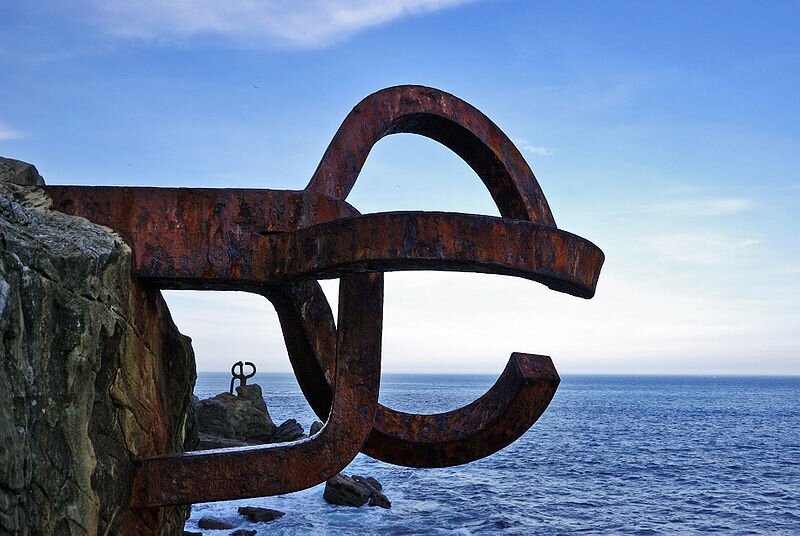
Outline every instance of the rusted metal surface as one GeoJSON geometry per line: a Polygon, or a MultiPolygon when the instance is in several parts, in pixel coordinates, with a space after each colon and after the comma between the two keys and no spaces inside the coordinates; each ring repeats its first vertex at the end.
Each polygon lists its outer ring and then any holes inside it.
{"type": "Polygon", "coordinates": [[[311,487],[339,473],[358,453],[371,429],[376,411],[380,374],[381,337],[383,309],[383,275],[379,273],[347,274],[340,281],[335,382],[332,411],[324,427],[313,437],[285,444],[223,449],[162,456],[144,460],[135,475],[133,506],[140,507],[180,504],[282,494],[311,487]],[[246,474],[241,472],[242,467],[248,467],[246,474]]]}
{"type": "Polygon", "coordinates": [[[436,89],[420,86],[398,86],[379,91],[363,99],[346,118],[329,145],[306,190],[337,199],[345,199],[352,188],[372,147],[384,136],[399,133],[414,133],[430,138],[441,143],[457,154],[477,173],[488,189],[503,217],[530,221],[555,227],[555,222],[545,197],[529,166],[519,151],[503,132],[481,112],[461,99],[436,89]]]}
{"type": "Polygon", "coordinates": [[[588,240],[558,229],[540,186],[519,151],[498,127],[474,107],[447,93],[420,86],[397,86],[370,95],[353,109],[333,138],[305,191],[212,189],[83,187],[46,187],[56,208],[114,228],[134,251],[134,274],[164,289],[244,290],[262,295],[273,303],[280,319],[290,359],[301,388],[313,409],[327,423],[319,435],[295,443],[170,455],[143,460],[134,480],[134,503],[141,507],[279,494],[311,486],[339,472],[360,451],[387,462],[414,467],[437,467],[464,463],[489,455],[517,439],[538,419],[554,395],[560,379],[549,357],[514,353],[496,384],[478,400],[460,409],[437,415],[418,415],[399,412],[378,404],[383,272],[401,270],[447,270],[502,274],[537,281],[552,289],[585,298],[593,297],[604,257],[602,251],[588,240]],[[373,145],[384,136],[401,132],[416,133],[438,141],[463,158],[480,177],[499,209],[501,217],[435,212],[395,212],[362,215],[345,201],[373,145]],[[317,280],[341,277],[338,321],[334,323],[333,314],[317,280]],[[253,469],[246,479],[239,478],[241,463],[253,469]]]}
{"type": "Polygon", "coordinates": [[[229,390],[230,394],[234,394],[234,390],[235,380],[239,379],[240,386],[246,386],[247,380],[256,375],[256,368],[255,363],[238,361],[231,368],[231,373],[232,377],[229,390]],[[251,374],[244,374],[244,366],[249,366],[252,370],[251,374]],[[236,372],[237,367],[239,372],[236,372]]]}
{"type": "Polygon", "coordinates": [[[485,457],[513,442],[532,426],[545,410],[556,392],[560,379],[549,357],[514,352],[500,377],[490,390],[471,404],[449,412],[431,415],[414,415],[391,410],[379,411],[373,429],[362,452],[389,463],[418,467],[440,467],[462,464],[485,457]]]}
{"type": "Polygon", "coordinates": [[[46,187],[56,209],[66,213],[79,215],[116,230],[132,248],[135,254],[134,273],[158,283],[163,288],[182,288],[228,290],[245,290],[268,282],[262,277],[269,268],[265,263],[276,261],[265,255],[269,237],[335,219],[358,215],[357,211],[345,202],[306,192],[261,190],[109,187],[91,187],[54,186],[46,187]]]}

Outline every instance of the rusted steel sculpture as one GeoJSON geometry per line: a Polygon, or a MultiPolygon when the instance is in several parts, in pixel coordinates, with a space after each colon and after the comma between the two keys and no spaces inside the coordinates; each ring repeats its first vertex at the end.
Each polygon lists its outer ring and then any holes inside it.
{"type": "Polygon", "coordinates": [[[355,107],[338,130],[304,191],[47,186],[56,209],[85,217],[116,230],[134,250],[134,275],[164,289],[239,290],[261,294],[274,304],[280,320],[293,369],[312,408],[326,424],[318,435],[292,443],[166,455],[142,460],[134,480],[133,506],[146,507],[287,493],[315,485],[340,472],[360,452],[391,463],[416,467],[439,467],[465,463],[489,455],[519,438],[546,409],[560,381],[549,357],[514,352],[496,384],[479,399],[462,408],[433,416],[402,413],[378,404],[381,352],[383,272],[398,270],[446,270],[503,274],[541,282],[553,290],[591,299],[604,258],[602,251],[588,240],[558,229],[539,185],[517,148],[486,116],[462,100],[433,88],[401,85],[371,94],[355,107]],[[384,136],[401,132],[421,134],[441,143],[459,155],[482,178],[502,217],[436,212],[394,212],[362,215],[345,201],[373,145],[384,136]],[[341,277],[337,324],[317,280],[341,277]],[[244,465],[252,469],[244,478],[238,470],[244,465]]]}
{"type": "Polygon", "coordinates": [[[234,390],[235,380],[239,380],[241,386],[246,386],[247,380],[256,374],[256,366],[251,362],[247,362],[237,361],[231,368],[231,373],[232,377],[229,390],[230,394],[234,394],[234,390]],[[244,374],[244,366],[248,366],[252,368],[252,372],[249,374],[244,374]],[[237,366],[239,371],[238,373],[236,372],[237,366]]]}

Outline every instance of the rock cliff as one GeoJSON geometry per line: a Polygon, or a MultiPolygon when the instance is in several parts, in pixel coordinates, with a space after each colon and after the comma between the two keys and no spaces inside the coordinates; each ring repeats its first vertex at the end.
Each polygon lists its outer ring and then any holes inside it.
{"type": "Polygon", "coordinates": [[[33,166],[0,158],[0,273],[0,534],[180,534],[188,510],[184,507],[138,510],[127,508],[135,458],[183,450],[185,420],[195,379],[194,358],[189,339],[179,333],[158,290],[131,279],[131,251],[111,230],[48,209],[50,200],[35,185],[43,182],[33,166]]]}

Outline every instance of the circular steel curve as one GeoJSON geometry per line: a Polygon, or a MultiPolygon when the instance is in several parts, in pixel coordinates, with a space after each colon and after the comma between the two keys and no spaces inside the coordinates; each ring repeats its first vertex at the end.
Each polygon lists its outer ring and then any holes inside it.
{"type": "Polygon", "coordinates": [[[380,407],[371,433],[362,449],[363,453],[390,463],[415,467],[446,467],[482,458],[496,452],[515,441],[537,421],[552,399],[561,380],[548,356],[514,353],[496,383],[482,396],[464,407],[440,414],[411,414],[380,407]]]}
{"type": "Polygon", "coordinates": [[[489,191],[503,217],[525,220],[552,226],[556,224],[546,199],[531,169],[517,148],[498,126],[476,108],[458,97],[437,89],[416,85],[401,85],[380,90],[368,96],[358,103],[347,116],[332,139],[307,187],[306,191],[344,200],[354,185],[372,147],[383,137],[397,133],[415,133],[440,142],[461,157],[478,175],[489,191]]]}
{"type": "MultiPolygon", "coordinates": [[[[555,222],[545,197],[529,166],[513,143],[489,118],[464,101],[448,93],[428,87],[407,85],[383,89],[363,99],[347,116],[329,145],[305,191],[345,200],[354,184],[373,145],[385,135],[404,132],[419,134],[438,141],[458,154],[478,175],[487,187],[502,216],[555,227],[555,222]]],[[[488,429],[472,411],[478,406],[470,405],[450,413],[451,420],[471,423],[477,427],[471,436],[458,440],[461,448],[451,449],[430,466],[455,465],[475,460],[497,451],[524,433],[542,413],[525,415],[524,406],[513,406],[511,400],[525,399],[526,384],[506,381],[506,389],[515,395],[505,401],[508,411],[497,413],[511,416],[514,412],[522,418],[512,420],[528,424],[514,430],[516,435],[507,442],[501,440],[487,450],[480,440],[488,429]]],[[[417,441],[409,441],[404,426],[404,414],[380,405],[373,430],[362,451],[375,458],[403,465],[415,465],[415,461],[427,457],[432,445],[417,441]],[[394,449],[396,445],[404,445],[403,451],[394,449]]],[[[312,352],[292,359],[292,363],[306,361],[294,370],[301,385],[315,382],[309,376],[312,370],[325,370],[324,355],[316,354],[317,364],[310,363],[312,352]]],[[[416,415],[429,427],[438,430],[442,438],[461,433],[447,428],[423,415],[416,415]]],[[[496,397],[501,391],[489,391],[481,401],[496,397]]],[[[323,407],[313,407],[322,419],[327,413],[323,407]]],[[[316,396],[312,408],[322,397],[316,396]]]]}

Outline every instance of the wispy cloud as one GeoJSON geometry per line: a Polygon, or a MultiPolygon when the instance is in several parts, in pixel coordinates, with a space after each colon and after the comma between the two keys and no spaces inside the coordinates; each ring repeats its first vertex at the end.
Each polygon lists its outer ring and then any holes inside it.
{"type": "Polygon", "coordinates": [[[0,123],[0,141],[6,141],[22,139],[25,137],[24,133],[14,129],[1,122],[0,123]]]}
{"type": "Polygon", "coordinates": [[[182,40],[200,35],[217,36],[252,45],[274,45],[306,48],[323,47],[342,40],[363,29],[383,24],[395,19],[426,13],[466,3],[475,0],[310,0],[299,2],[288,0],[264,0],[256,2],[249,0],[185,0],[178,2],[163,2],[159,0],[94,0],[93,5],[105,30],[113,35],[151,40],[182,40]]]}
{"type": "Polygon", "coordinates": [[[753,204],[751,200],[744,198],[705,198],[701,199],[689,199],[660,203],[651,206],[650,210],[655,212],[670,213],[692,216],[710,216],[727,215],[739,213],[746,211],[752,208],[753,204]]]}
{"type": "Polygon", "coordinates": [[[552,156],[554,153],[552,149],[544,146],[535,145],[530,143],[526,140],[520,139],[516,139],[515,142],[521,151],[527,153],[539,156],[552,156]]]}
{"type": "Polygon", "coordinates": [[[717,235],[683,233],[658,235],[650,237],[647,241],[648,248],[658,255],[659,260],[664,261],[692,264],[702,264],[706,265],[723,263],[734,257],[738,257],[751,248],[760,244],[760,240],[746,237],[732,237],[717,235]]]}

